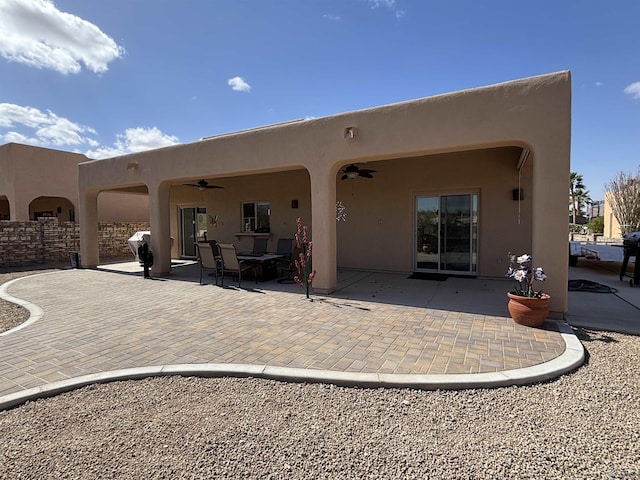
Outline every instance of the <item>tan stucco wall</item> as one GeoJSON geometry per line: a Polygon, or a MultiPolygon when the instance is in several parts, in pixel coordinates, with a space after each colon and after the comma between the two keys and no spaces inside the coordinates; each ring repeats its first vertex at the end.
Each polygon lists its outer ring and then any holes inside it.
{"type": "MultiPolygon", "coordinates": [[[[531,234],[513,235],[512,240],[519,243],[507,249],[526,248],[529,241],[536,264],[544,267],[550,276],[544,289],[552,295],[551,309],[559,313],[567,310],[568,251],[567,240],[568,222],[565,205],[569,166],[571,134],[571,75],[567,71],[310,120],[272,126],[215,137],[192,143],[82,164],[78,167],[82,206],[82,256],[90,265],[97,263],[96,216],[96,195],[100,190],[143,184],[148,186],[153,249],[156,253],[154,267],[156,273],[166,273],[170,269],[172,217],[176,216],[169,199],[171,186],[201,178],[211,181],[262,173],[305,169],[309,176],[315,263],[319,270],[313,285],[320,291],[335,289],[338,243],[335,209],[337,193],[343,194],[336,180],[338,170],[346,164],[387,160],[410,163],[419,157],[500,147],[525,147],[532,152],[525,168],[530,178],[522,205],[531,234]],[[344,129],[355,127],[355,138],[345,138],[344,129]]],[[[428,173],[450,189],[479,187],[483,206],[481,222],[490,222],[488,209],[497,209],[496,218],[502,218],[501,231],[508,233],[513,225],[513,209],[518,204],[510,199],[516,176],[515,162],[510,161],[513,176],[506,186],[490,177],[494,169],[505,181],[509,170],[491,157],[477,159],[481,166],[468,161],[466,166],[475,176],[453,168],[447,163],[430,162],[435,171],[428,173]],[[503,194],[505,206],[500,206],[503,194]]],[[[488,238],[482,240],[480,255],[485,268],[498,272],[496,255],[504,255],[503,244],[490,250],[488,238]]],[[[380,204],[386,188],[368,192],[372,202],[380,204]]],[[[377,226],[368,226],[371,230],[349,240],[354,242],[366,235],[375,236],[377,226]]],[[[403,180],[388,172],[387,181],[400,187],[403,180]]],[[[408,228],[408,220],[393,219],[387,224],[408,228]]],[[[437,190],[443,187],[426,183],[411,187],[437,190]]],[[[398,235],[412,237],[411,228],[398,235]]],[[[387,263],[407,265],[407,259],[387,263]]]]}
{"type": "Polygon", "coordinates": [[[614,214],[611,205],[611,197],[610,193],[606,192],[605,194],[604,207],[604,230],[603,235],[608,238],[617,239],[622,239],[620,228],[620,224],[614,214]]]}
{"type": "Polygon", "coordinates": [[[148,194],[138,193],[114,192],[106,191],[99,194],[98,199],[98,204],[99,208],[98,217],[99,222],[148,222],[148,194]]]}
{"type": "MultiPolygon", "coordinates": [[[[72,209],[77,220],[79,204],[78,195],[78,163],[89,161],[86,156],[75,153],[13,143],[0,146],[0,198],[5,200],[0,202],[0,215],[10,215],[12,221],[23,221],[34,220],[34,212],[49,211],[62,222],[71,220],[70,210],[72,209]]],[[[123,194],[112,192],[106,192],[98,199],[101,206],[99,222],[148,222],[148,198],[143,195],[123,194]]]]}
{"type": "Polygon", "coordinates": [[[42,197],[59,197],[66,198],[77,211],[78,203],[78,190],[77,167],[78,163],[88,160],[84,155],[25,145],[11,143],[0,146],[0,195],[5,195],[9,203],[11,214],[11,220],[20,221],[29,221],[29,206],[33,200],[42,197]]]}

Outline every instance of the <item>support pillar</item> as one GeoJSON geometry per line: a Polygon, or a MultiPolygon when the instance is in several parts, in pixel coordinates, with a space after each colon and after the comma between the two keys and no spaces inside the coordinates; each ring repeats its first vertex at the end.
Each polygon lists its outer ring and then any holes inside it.
{"type": "Polygon", "coordinates": [[[80,225],[80,262],[83,268],[93,268],[97,267],[99,260],[99,248],[98,231],[99,229],[97,215],[97,201],[98,191],[88,191],[80,195],[79,215],[78,217],[80,225]]]}
{"type": "Polygon", "coordinates": [[[336,171],[331,168],[318,168],[309,172],[310,176],[312,207],[312,230],[313,252],[312,257],[313,265],[316,275],[312,285],[314,291],[323,294],[329,294],[337,289],[337,257],[336,234],[336,221],[335,217],[336,207],[336,171]]]}
{"type": "Polygon", "coordinates": [[[158,185],[150,185],[148,189],[149,191],[149,215],[151,236],[150,245],[154,260],[152,268],[152,273],[157,276],[165,275],[170,273],[171,265],[171,244],[170,221],[170,185],[167,183],[161,183],[158,185]]]}
{"type": "Polygon", "coordinates": [[[30,220],[29,213],[29,200],[25,198],[21,198],[21,196],[17,191],[12,202],[9,198],[9,207],[10,219],[13,221],[19,221],[24,222],[30,220]]]}
{"type": "Polygon", "coordinates": [[[562,317],[568,309],[568,258],[569,252],[568,219],[567,208],[559,208],[561,200],[563,206],[566,204],[569,166],[569,153],[568,148],[557,150],[542,147],[534,149],[532,193],[532,247],[533,267],[543,267],[548,277],[546,281],[538,286],[551,296],[550,305],[550,311],[557,317],[562,317]]]}

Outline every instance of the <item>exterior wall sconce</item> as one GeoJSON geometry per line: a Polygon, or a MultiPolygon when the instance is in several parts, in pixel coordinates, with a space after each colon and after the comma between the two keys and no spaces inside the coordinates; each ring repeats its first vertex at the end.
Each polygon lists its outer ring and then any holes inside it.
{"type": "Polygon", "coordinates": [[[355,138],[355,133],[356,135],[355,129],[356,131],[355,127],[351,126],[352,127],[346,127],[344,130],[344,138],[347,139],[351,139],[355,138]]]}
{"type": "Polygon", "coordinates": [[[133,171],[137,169],[139,165],[138,162],[130,162],[127,166],[127,170],[129,171],[133,171]]]}
{"type": "Polygon", "coordinates": [[[517,188],[512,190],[512,199],[515,201],[520,201],[524,200],[524,193],[522,188],[517,188]]]}

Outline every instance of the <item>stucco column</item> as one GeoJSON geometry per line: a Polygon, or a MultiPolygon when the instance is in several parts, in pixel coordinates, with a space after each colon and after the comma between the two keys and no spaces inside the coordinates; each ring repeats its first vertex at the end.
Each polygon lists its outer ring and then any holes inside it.
{"type": "Polygon", "coordinates": [[[80,237],[80,259],[81,265],[85,268],[93,268],[97,267],[99,260],[99,248],[98,231],[99,229],[97,217],[97,202],[98,192],[94,191],[86,191],[81,195],[79,209],[80,237]]]}
{"type": "Polygon", "coordinates": [[[533,267],[542,267],[547,275],[547,280],[537,286],[542,288],[545,293],[551,294],[550,311],[557,317],[561,317],[568,309],[568,250],[569,246],[568,231],[568,212],[566,204],[568,198],[569,146],[565,148],[551,149],[543,147],[536,148],[533,167],[532,222],[532,245],[533,267]],[[557,201],[560,197],[565,199],[565,203],[559,206],[557,201]]]}
{"type": "Polygon", "coordinates": [[[312,213],[313,269],[317,271],[312,285],[315,292],[325,294],[335,291],[337,286],[336,223],[335,215],[336,207],[336,172],[328,168],[319,167],[309,171],[310,176],[312,207],[312,213]]]}
{"type": "Polygon", "coordinates": [[[16,192],[13,201],[9,198],[9,207],[10,219],[13,221],[29,221],[29,206],[30,200],[26,198],[22,198],[19,192],[16,192]]]}
{"type": "Polygon", "coordinates": [[[152,273],[155,275],[162,275],[170,273],[171,261],[170,216],[170,185],[167,183],[161,183],[158,185],[149,185],[149,217],[151,234],[150,247],[153,254],[154,263],[152,267],[152,273]]]}

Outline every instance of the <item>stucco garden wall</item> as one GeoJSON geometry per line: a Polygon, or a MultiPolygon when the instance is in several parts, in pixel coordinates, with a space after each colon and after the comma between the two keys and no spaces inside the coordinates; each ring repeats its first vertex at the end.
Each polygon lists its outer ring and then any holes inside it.
{"type": "MultiPolygon", "coordinates": [[[[47,264],[70,263],[69,251],[79,251],[80,228],[77,222],[60,222],[54,218],[44,218],[36,221],[17,222],[9,221],[0,221],[0,267],[8,267],[47,264]]],[[[101,259],[131,256],[127,240],[133,233],[139,230],[149,230],[149,223],[99,223],[99,242],[101,259]]]]}

